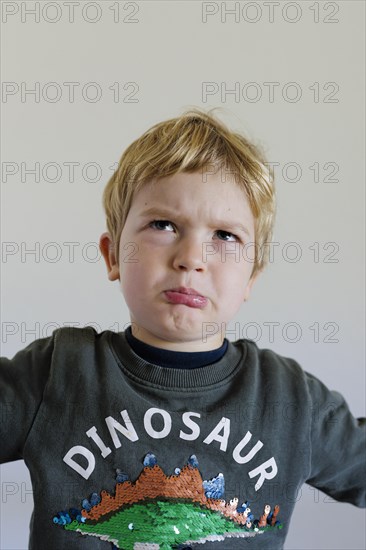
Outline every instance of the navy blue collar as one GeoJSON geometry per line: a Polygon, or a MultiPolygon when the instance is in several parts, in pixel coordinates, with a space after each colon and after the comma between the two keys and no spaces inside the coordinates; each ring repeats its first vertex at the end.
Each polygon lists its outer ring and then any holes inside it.
{"type": "Polygon", "coordinates": [[[153,364],[165,367],[189,369],[197,368],[209,365],[218,361],[223,357],[227,350],[228,345],[228,341],[225,337],[222,346],[214,350],[197,352],[181,352],[162,349],[145,343],[132,335],[131,324],[125,331],[126,338],[129,344],[135,353],[146,361],[153,364]]]}

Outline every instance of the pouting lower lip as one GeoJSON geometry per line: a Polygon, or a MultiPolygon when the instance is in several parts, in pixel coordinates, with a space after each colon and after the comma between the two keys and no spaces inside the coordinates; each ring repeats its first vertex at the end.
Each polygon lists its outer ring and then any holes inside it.
{"type": "Polygon", "coordinates": [[[207,298],[199,295],[185,294],[179,292],[173,291],[166,291],[165,294],[171,303],[180,304],[186,305],[190,307],[200,308],[204,307],[207,303],[207,298]]]}

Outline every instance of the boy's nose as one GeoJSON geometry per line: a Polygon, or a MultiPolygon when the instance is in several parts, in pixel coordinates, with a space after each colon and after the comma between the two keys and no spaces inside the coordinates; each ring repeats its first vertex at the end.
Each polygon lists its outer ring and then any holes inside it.
{"type": "Polygon", "coordinates": [[[174,258],[173,263],[175,269],[196,270],[202,270],[206,268],[206,263],[203,259],[203,243],[198,239],[182,239],[182,241],[178,244],[174,254],[174,258]]]}

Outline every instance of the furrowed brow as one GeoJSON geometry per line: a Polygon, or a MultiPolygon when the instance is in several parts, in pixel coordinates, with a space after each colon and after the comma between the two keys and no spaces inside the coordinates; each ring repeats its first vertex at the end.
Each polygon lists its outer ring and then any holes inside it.
{"type": "Polygon", "coordinates": [[[166,217],[172,216],[176,216],[176,212],[170,211],[166,209],[163,207],[152,207],[145,210],[143,210],[139,213],[140,217],[159,216],[168,216],[166,217]]]}

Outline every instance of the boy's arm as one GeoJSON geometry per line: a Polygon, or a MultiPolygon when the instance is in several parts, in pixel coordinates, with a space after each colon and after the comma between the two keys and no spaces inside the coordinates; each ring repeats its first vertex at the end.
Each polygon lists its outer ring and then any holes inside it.
{"type": "Polygon", "coordinates": [[[366,418],[354,418],[343,396],[337,392],[331,391],[316,378],[308,374],[308,381],[313,407],[311,441],[311,470],[307,483],[321,490],[336,500],[348,502],[361,507],[366,507],[366,418]]]}
{"type": "Polygon", "coordinates": [[[36,340],[20,351],[11,359],[0,357],[0,463],[22,459],[23,448],[43,398],[43,393],[49,374],[54,344],[54,332],[51,336],[36,340]]]}

